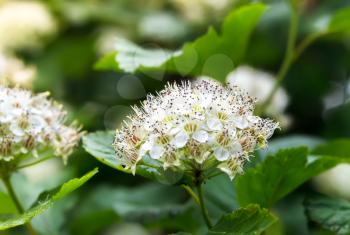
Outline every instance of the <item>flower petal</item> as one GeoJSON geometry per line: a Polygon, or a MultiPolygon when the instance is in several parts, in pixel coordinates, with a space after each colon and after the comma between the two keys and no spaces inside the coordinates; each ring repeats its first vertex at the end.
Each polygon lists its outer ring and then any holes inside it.
{"type": "Polygon", "coordinates": [[[184,147],[187,143],[189,138],[189,135],[185,132],[181,131],[183,132],[179,132],[174,138],[171,142],[172,145],[176,148],[180,148],[184,147]]]}
{"type": "Polygon", "coordinates": [[[242,147],[240,143],[236,142],[234,142],[231,146],[231,152],[234,153],[238,153],[242,152],[242,147]]]}
{"type": "Polygon", "coordinates": [[[248,127],[249,126],[249,122],[248,121],[245,117],[241,116],[237,116],[233,118],[233,122],[237,128],[242,129],[244,129],[248,127]]]}
{"type": "Polygon", "coordinates": [[[201,143],[205,143],[208,140],[209,136],[207,132],[203,130],[198,130],[200,131],[195,131],[197,132],[193,133],[192,138],[201,143]]]}
{"type": "Polygon", "coordinates": [[[146,153],[152,149],[153,143],[151,141],[147,141],[143,144],[142,144],[139,150],[139,154],[140,156],[144,156],[146,153]]]}
{"type": "Polygon", "coordinates": [[[224,161],[228,159],[229,159],[230,155],[230,152],[224,148],[220,147],[218,149],[217,147],[214,151],[215,158],[219,161],[224,161]]]}
{"type": "Polygon", "coordinates": [[[211,118],[207,120],[207,125],[209,129],[210,130],[215,131],[219,131],[221,130],[223,126],[221,122],[216,118],[211,118]]]}
{"type": "Polygon", "coordinates": [[[218,165],[218,167],[219,169],[228,175],[231,181],[233,180],[236,174],[236,173],[229,168],[227,163],[225,162],[224,162],[218,165]]]}
{"type": "Polygon", "coordinates": [[[251,115],[253,116],[248,116],[247,119],[249,122],[255,124],[259,122],[260,120],[261,119],[257,116],[255,116],[251,115]]]}
{"type": "Polygon", "coordinates": [[[224,162],[218,165],[218,168],[229,176],[229,177],[232,181],[237,174],[241,174],[243,171],[241,164],[239,161],[235,161],[234,159],[230,159],[230,160],[224,162]]]}
{"type": "Polygon", "coordinates": [[[150,157],[154,159],[158,159],[161,158],[164,153],[164,148],[162,146],[156,145],[155,146],[154,145],[150,151],[150,157]]]}

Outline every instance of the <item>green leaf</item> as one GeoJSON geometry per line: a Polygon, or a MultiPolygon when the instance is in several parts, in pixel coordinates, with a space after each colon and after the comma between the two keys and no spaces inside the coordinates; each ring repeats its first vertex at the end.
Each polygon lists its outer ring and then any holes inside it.
{"type": "Polygon", "coordinates": [[[346,7],[337,11],[332,17],[329,23],[328,30],[331,32],[350,32],[350,7],[346,7]]]}
{"type": "Polygon", "coordinates": [[[349,33],[350,31],[350,7],[345,7],[337,11],[330,15],[331,14],[325,14],[318,16],[313,22],[312,20],[311,26],[315,32],[313,32],[320,35],[318,36],[326,35],[332,33],[349,33]]]}
{"type": "Polygon", "coordinates": [[[142,70],[142,69],[147,70],[153,68],[164,70],[162,66],[174,56],[178,55],[179,52],[172,51],[160,49],[146,49],[139,46],[125,39],[117,38],[115,43],[116,45],[116,51],[108,53],[99,60],[95,65],[95,69],[102,70],[109,70],[122,71],[126,72],[131,73],[142,70]]]}
{"type": "Polygon", "coordinates": [[[120,221],[120,218],[112,209],[108,209],[102,210],[100,208],[96,208],[96,211],[92,212],[88,214],[82,214],[70,220],[70,227],[69,229],[71,232],[67,234],[72,234],[89,235],[98,234],[98,232],[120,221]]]}
{"type": "Polygon", "coordinates": [[[333,198],[322,195],[316,194],[311,196],[306,199],[304,204],[306,208],[306,213],[309,219],[320,224],[324,228],[330,230],[339,234],[350,234],[350,202],[342,199],[333,198]]]}
{"type": "Polygon", "coordinates": [[[317,146],[312,152],[314,154],[318,155],[322,155],[335,156],[343,158],[350,158],[350,139],[340,139],[336,140],[333,140],[323,144],[317,146]]]}
{"type": "Polygon", "coordinates": [[[99,131],[97,132],[88,134],[83,137],[83,146],[86,151],[93,156],[98,160],[103,163],[113,168],[124,171],[124,170],[120,165],[121,163],[116,156],[116,155],[115,151],[113,147],[114,137],[114,133],[111,131],[99,131]]]}
{"type": "Polygon", "coordinates": [[[213,226],[212,231],[216,234],[215,232],[219,232],[221,234],[247,235],[260,234],[270,226],[277,221],[277,218],[270,214],[267,209],[262,209],[259,205],[251,204],[244,208],[241,208],[229,214],[227,214],[221,217],[217,224],[213,226]]]}
{"type": "Polygon", "coordinates": [[[308,152],[306,147],[300,147],[281,150],[275,155],[267,157],[266,160],[255,168],[248,169],[243,175],[237,177],[235,182],[238,201],[242,205],[246,205],[252,203],[257,203],[264,207],[269,208],[276,202],[285,196],[312,177],[324,171],[333,167],[339,163],[344,162],[348,162],[349,160],[344,158],[325,156],[312,155],[308,156],[308,152]]]}
{"type": "Polygon", "coordinates": [[[185,232],[179,232],[170,234],[171,235],[191,235],[191,233],[185,232]]]}
{"type": "Polygon", "coordinates": [[[102,57],[96,64],[95,62],[94,68],[97,70],[111,69],[112,70],[119,71],[120,69],[118,65],[119,64],[115,62],[115,57],[116,59],[117,52],[110,52],[102,57]]]}
{"type": "Polygon", "coordinates": [[[279,150],[287,148],[301,147],[304,146],[310,148],[308,149],[313,149],[318,146],[324,142],[321,138],[313,136],[294,134],[295,135],[290,135],[279,138],[274,139],[269,142],[269,147],[265,150],[260,150],[260,155],[264,158],[269,155],[276,154],[279,150]]]}
{"type": "Polygon", "coordinates": [[[19,215],[14,215],[9,217],[5,219],[0,219],[0,230],[4,230],[24,224],[30,221],[31,219],[47,210],[52,206],[54,202],[60,199],[73,191],[81,186],[98,172],[97,168],[82,176],[84,177],[73,179],[64,184],[60,187],[51,191],[47,192],[41,194],[36,202],[30,209],[23,214],[19,215]]]}
{"type": "Polygon", "coordinates": [[[226,175],[220,175],[215,177],[214,177],[206,182],[203,186],[204,195],[208,209],[210,213],[209,214],[217,218],[224,214],[228,213],[238,208],[238,203],[237,203],[235,191],[233,183],[226,175]]]}
{"type": "MultiPolygon", "coordinates": [[[[76,210],[75,220],[73,222],[72,234],[92,234],[89,232],[96,224],[89,225],[86,221],[99,220],[101,216],[106,217],[109,215],[107,220],[99,222],[99,224],[106,222],[112,223],[120,219],[127,221],[138,221],[144,223],[148,223],[152,224],[166,219],[177,220],[172,223],[181,223],[176,218],[192,208],[193,204],[183,202],[185,192],[178,187],[166,186],[154,183],[147,184],[131,188],[122,186],[114,187],[105,185],[98,187],[80,202],[79,210],[76,210]],[[87,232],[82,231],[82,227],[86,227],[87,232]]],[[[185,225],[172,225],[186,230],[193,225],[191,219],[187,219],[185,225]],[[186,229],[181,227],[186,225],[186,229]]],[[[105,223],[100,226],[106,226],[105,223]]]]}
{"type": "Polygon", "coordinates": [[[0,210],[0,214],[16,213],[17,212],[16,208],[11,199],[9,195],[5,193],[0,191],[0,206],[1,204],[0,210]]]}
{"type": "Polygon", "coordinates": [[[250,36],[252,32],[266,8],[263,4],[258,3],[245,6],[231,12],[225,19],[222,25],[221,34],[218,34],[213,28],[209,28],[208,32],[194,41],[184,45],[180,51],[172,51],[156,49],[144,49],[124,40],[117,43],[117,50],[112,57],[113,53],[109,54],[98,62],[96,66],[99,69],[108,69],[121,70],[125,72],[145,72],[155,70],[159,70],[184,75],[205,75],[210,76],[222,82],[225,80],[227,74],[232,71],[234,67],[240,63],[244,55],[250,36]]]}
{"type": "Polygon", "coordinates": [[[80,199],[78,194],[70,194],[56,202],[47,210],[43,213],[35,217],[30,221],[36,231],[40,234],[66,234],[67,228],[66,224],[67,220],[66,218],[67,214],[71,212],[76,205],[80,203],[80,199]]]}
{"type": "MultiPolygon", "coordinates": [[[[103,163],[113,168],[126,173],[131,174],[131,171],[123,168],[114,150],[112,145],[114,140],[114,133],[110,131],[102,132],[104,131],[98,131],[100,132],[91,133],[83,137],[83,145],[84,149],[98,160],[103,163]]],[[[159,182],[165,184],[179,184],[184,183],[185,178],[183,174],[171,171],[170,169],[164,170],[162,166],[156,166],[152,167],[148,165],[144,165],[138,164],[136,170],[136,174],[159,182]]]]}

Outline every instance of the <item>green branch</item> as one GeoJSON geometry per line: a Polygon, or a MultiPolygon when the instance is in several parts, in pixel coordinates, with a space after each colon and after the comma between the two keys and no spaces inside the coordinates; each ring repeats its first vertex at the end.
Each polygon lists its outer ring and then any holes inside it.
{"type": "Polygon", "coordinates": [[[200,205],[201,212],[204,220],[206,224],[209,229],[212,228],[212,224],[209,217],[207,209],[205,205],[205,204],[202,191],[201,184],[197,185],[198,196],[200,205]]]}
{"type": "MultiPolygon", "coordinates": [[[[25,212],[22,205],[21,204],[15,192],[10,180],[10,177],[6,176],[7,177],[3,177],[2,179],[10,197],[15,205],[16,208],[19,213],[22,214],[25,212]]],[[[30,223],[28,223],[24,226],[26,226],[27,230],[30,235],[37,235],[37,234],[34,229],[30,223]]]]}
{"type": "Polygon", "coordinates": [[[185,189],[186,193],[187,191],[188,193],[194,200],[196,204],[200,206],[200,202],[198,197],[195,192],[191,189],[192,188],[186,185],[182,184],[181,187],[185,189]]]}
{"type": "Polygon", "coordinates": [[[281,66],[276,78],[276,81],[272,90],[267,98],[262,105],[260,109],[261,113],[263,113],[270,104],[274,96],[285,77],[291,65],[294,60],[294,52],[297,35],[299,18],[296,9],[292,8],[291,13],[291,17],[288,35],[288,38],[286,52],[281,66]]]}

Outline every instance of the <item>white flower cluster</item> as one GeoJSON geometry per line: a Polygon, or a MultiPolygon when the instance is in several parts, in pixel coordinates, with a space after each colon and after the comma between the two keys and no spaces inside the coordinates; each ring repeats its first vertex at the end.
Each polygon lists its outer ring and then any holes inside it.
{"type": "Polygon", "coordinates": [[[196,23],[201,23],[206,22],[210,19],[213,19],[223,17],[232,6],[234,1],[226,0],[190,0],[192,1],[184,0],[171,0],[170,2],[177,8],[184,17],[191,22],[196,23]]]}
{"type": "MultiPolygon", "coordinates": [[[[258,99],[257,106],[262,104],[268,97],[274,86],[276,78],[272,75],[266,72],[253,68],[249,66],[244,65],[237,68],[227,76],[227,81],[229,85],[234,86],[238,86],[248,92],[248,94],[258,99]]],[[[291,124],[291,119],[285,112],[289,102],[289,98],[287,92],[282,88],[278,88],[278,89],[272,100],[271,104],[266,108],[265,114],[276,119],[280,122],[281,126],[285,128],[291,124]]]]}
{"type": "Polygon", "coordinates": [[[253,115],[255,99],[249,96],[236,87],[227,87],[208,79],[202,79],[193,83],[185,82],[180,85],[170,84],[155,96],[149,95],[140,108],[134,107],[135,112],[121,129],[117,130],[114,145],[119,158],[125,167],[135,173],[136,165],[149,157],[159,163],[165,168],[171,168],[182,171],[191,170],[197,170],[204,171],[213,167],[217,167],[229,175],[232,180],[236,174],[241,172],[243,164],[248,160],[251,152],[258,148],[265,147],[267,140],[278,126],[274,121],[258,117],[253,115]]]}
{"type": "Polygon", "coordinates": [[[36,74],[36,68],[32,66],[27,66],[19,59],[13,56],[6,55],[2,53],[0,53],[0,85],[15,86],[25,88],[31,88],[33,83],[34,78],[36,74]]]}
{"type": "Polygon", "coordinates": [[[52,15],[44,4],[39,1],[28,0],[24,1],[16,0],[8,0],[0,4],[0,50],[4,51],[28,48],[39,47],[42,38],[52,35],[56,30],[57,26],[52,15]]]}
{"type": "Polygon", "coordinates": [[[48,99],[48,93],[42,93],[34,96],[30,91],[24,90],[17,88],[11,88],[0,86],[0,160],[10,161],[13,160],[19,160],[17,157],[23,154],[32,153],[35,157],[43,151],[52,150],[54,155],[63,157],[65,161],[77,144],[82,134],[76,125],[64,125],[65,121],[66,113],[61,105],[53,101],[48,99]]]}

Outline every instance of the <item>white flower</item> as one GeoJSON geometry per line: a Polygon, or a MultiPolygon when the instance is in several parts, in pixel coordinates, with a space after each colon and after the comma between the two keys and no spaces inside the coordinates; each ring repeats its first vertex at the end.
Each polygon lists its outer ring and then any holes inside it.
{"type": "Polygon", "coordinates": [[[154,159],[158,159],[163,155],[164,151],[165,151],[163,147],[158,145],[153,146],[150,150],[150,156],[154,159]]]}
{"type": "Polygon", "coordinates": [[[36,70],[35,67],[31,66],[26,66],[21,60],[17,58],[12,56],[6,55],[4,53],[0,53],[0,85],[4,85],[20,87],[25,88],[31,88],[32,86],[33,81],[36,74],[36,70]]]}
{"type": "Polygon", "coordinates": [[[228,160],[230,156],[230,152],[226,149],[222,147],[219,147],[214,150],[214,154],[217,160],[219,161],[223,161],[228,160]]]}
{"type": "Polygon", "coordinates": [[[189,139],[189,135],[186,133],[182,131],[175,135],[171,142],[172,145],[176,148],[181,148],[185,146],[189,139]]]}
{"type": "Polygon", "coordinates": [[[176,170],[183,170],[187,168],[197,168],[192,170],[206,171],[206,167],[212,167],[213,160],[219,168],[231,177],[240,172],[244,163],[248,158],[250,153],[257,148],[265,147],[267,140],[279,125],[271,120],[261,118],[253,115],[254,105],[255,100],[236,87],[226,87],[212,80],[206,80],[202,79],[192,83],[185,82],[180,85],[174,84],[168,84],[165,89],[159,92],[157,96],[149,95],[140,107],[134,107],[135,114],[131,116],[122,128],[117,130],[114,145],[119,158],[125,167],[135,173],[136,165],[146,161],[148,155],[165,168],[172,168],[176,170]]]}
{"type": "Polygon", "coordinates": [[[59,156],[63,157],[65,161],[77,144],[82,134],[76,124],[68,125],[65,124],[66,113],[61,105],[48,99],[48,93],[43,93],[35,95],[29,91],[16,88],[11,88],[0,86],[0,161],[5,160],[19,159],[22,154],[32,153],[34,156],[46,150],[52,150],[53,154],[59,156]]]}
{"type": "Polygon", "coordinates": [[[204,143],[209,139],[209,135],[208,132],[207,132],[203,130],[198,130],[200,131],[196,131],[195,134],[194,132],[192,138],[200,143],[204,143]]]}
{"type": "Polygon", "coordinates": [[[25,1],[15,0],[6,1],[0,5],[0,50],[5,51],[9,51],[19,49],[27,49],[36,48],[41,45],[42,38],[47,37],[55,33],[57,27],[53,17],[45,5],[39,1],[27,0],[25,1]]]}
{"type": "MultiPolygon", "coordinates": [[[[268,97],[274,86],[275,80],[276,78],[270,74],[253,68],[248,66],[241,66],[237,68],[227,76],[227,81],[229,85],[234,86],[238,86],[248,92],[248,94],[258,99],[257,104],[258,105],[262,104],[268,97]]],[[[266,112],[267,115],[275,118],[282,122],[282,126],[288,126],[290,123],[290,118],[285,114],[285,110],[289,102],[289,98],[287,92],[282,88],[278,88],[278,89],[272,100],[271,104],[267,107],[266,112]]]]}
{"type": "Polygon", "coordinates": [[[220,131],[222,129],[223,125],[217,118],[209,118],[211,119],[207,120],[207,125],[209,130],[214,131],[220,131]]]}

